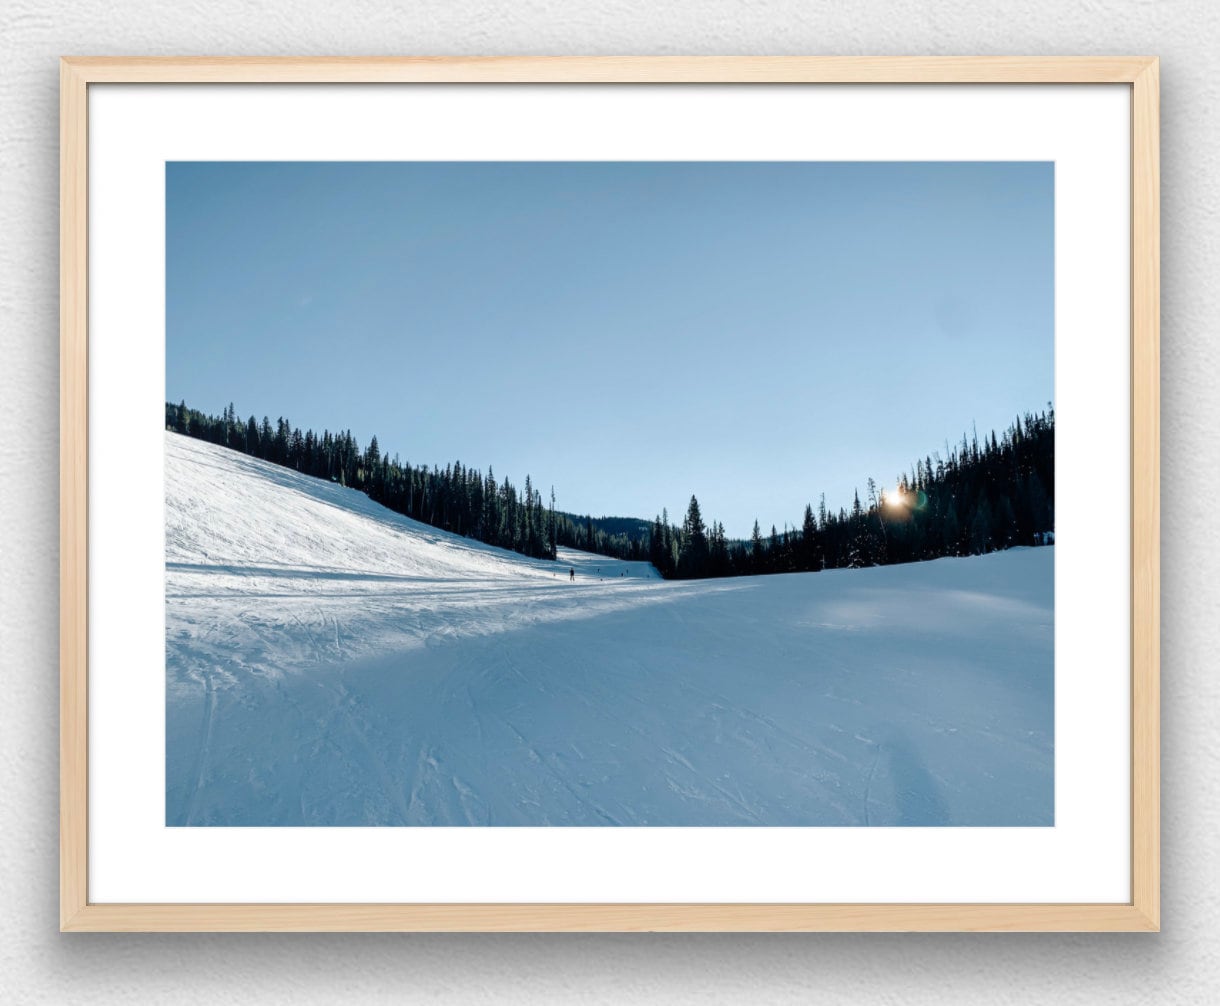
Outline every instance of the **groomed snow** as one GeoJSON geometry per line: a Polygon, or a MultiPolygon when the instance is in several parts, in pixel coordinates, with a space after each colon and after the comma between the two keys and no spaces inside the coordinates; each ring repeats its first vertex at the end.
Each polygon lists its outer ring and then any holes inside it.
{"type": "Polygon", "coordinates": [[[168,825],[1045,825],[1053,824],[1053,547],[873,569],[682,583],[661,581],[651,567],[563,549],[558,563],[532,560],[421,525],[348,490],[208,444],[166,433],[167,744],[166,819],[168,825]]]}

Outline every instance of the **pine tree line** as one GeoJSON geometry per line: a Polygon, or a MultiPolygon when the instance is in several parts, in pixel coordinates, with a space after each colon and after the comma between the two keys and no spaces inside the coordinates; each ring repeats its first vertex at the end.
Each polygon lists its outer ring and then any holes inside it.
{"type": "Polygon", "coordinates": [[[962,438],[961,444],[919,460],[886,492],[869,478],[865,503],[856,492],[851,510],[828,511],[823,496],[816,511],[807,503],[801,524],[764,534],[756,520],[749,541],[729,539],[721,522],[705,523],[696,497],[692,495],[681,525],[672,524],[665,509],[643,534],[631,519],[609,518],[603,527],[594,518],[556,512],[553,487],[548,505],[527,475],[524,490],[455,461],[444,468],[408,464],[381,452],[376,435],[362,451],[350,432],[303,433],[286,419],[239,420],[231,403],[220,417],[166,402],[166,428],[360,491],[388,508],[427,524],[533,557],[554,559],[559,544],[627,560],[649,560],[665,578],[688,579],[861,567],[983,553],[1008,547],[1044,543],[1053,531],[1054,469],[1054,409],[1020,417],[1000,436],[962,438]]]}
{"type": "Polygon", "coordinates": [[[817,511],[808,503],[799,527],[772,528],[766,537],[756,520],[750,541],[729,541],[720,522],[705,525],[696,496],[692,495],[681,526],[671,524],[667,510],[654,518],[647,556],[665,578],[686,579],[862,567],[979,554],[1015,546],[1043,544],[1054,536],[1054,411],[1049,406],[1046,412],[1021,416],[1000,436],[962,438],[961,444],[916,462],[889,490],[881,490],[870,477],[864,503],[856,491],[851,510],[828,511],[823,495],[817,511]]]}
{"type": "Polygon", "coordinates": [[[548,506],[528,475],[521,492],[506,479],[498,483],[490,466],[486,475],[457,461],[443,468],[411,465],[381,452],[376,435],[362,451],[349,431],[315,434],[311,429],[304,433],[282,417],[273,427],[269,419],[240,421],[231,403],[221,416],[211,416],[185,406],[166,402],[166,429],[171,430],[361,491],[388,508],[426,524],[533,557],[553,559],[571,522],[556,515],[553,488],[548,506]]]}

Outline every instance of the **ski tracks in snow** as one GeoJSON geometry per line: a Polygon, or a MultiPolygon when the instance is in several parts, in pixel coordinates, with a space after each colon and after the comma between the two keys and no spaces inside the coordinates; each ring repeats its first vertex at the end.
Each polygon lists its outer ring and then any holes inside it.
{"type": "Polygon", "coordinates": [[[193,781],[187,795],[186,806],[182,815],[185,824],[199,823],[198,817],[202,791],[206,780],[214,727],[217,702],[217,695],[213,673],[202,671],[204,682],[204,695],[202,705],[203,712],[194,766],[191,776],[193,781]]]}

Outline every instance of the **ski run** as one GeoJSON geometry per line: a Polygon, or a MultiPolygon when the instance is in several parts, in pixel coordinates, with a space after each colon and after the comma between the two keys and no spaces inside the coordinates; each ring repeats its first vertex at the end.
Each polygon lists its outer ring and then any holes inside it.
{"type": "Polygon", "coordinates": [[[224,825],[1021,826],[1053,824],[1053,546],[889,567],[685,582],[661,580],[652,567],[561,548],[558,562],[535,560],[443,532],[391,512],[356,492],[196,440],[166,433],[166,824],[224,825]]]}

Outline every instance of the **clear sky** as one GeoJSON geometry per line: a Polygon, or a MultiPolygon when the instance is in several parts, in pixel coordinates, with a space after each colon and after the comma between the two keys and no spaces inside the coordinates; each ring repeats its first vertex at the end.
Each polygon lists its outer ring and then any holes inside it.
{"type": "Polygon", "coordinates": [[[756,517],[765,528],[799,523],[806,502],[846,507],[870,475],[883,485],[976,424],[980,435],[1053,398],[1053,164],[1035,163],[217,163],[167,164],[167,398],[218,414],[231,400],[241,416],[283,416],[302,429],[351,429],[363,447],[375,432],[382,450],[428,466],[459,460],[522,485],[526,474],[565,511],[650,518],[664,507],[679,521],[692,492],[733,537],[747,537],[756,517]]]}

